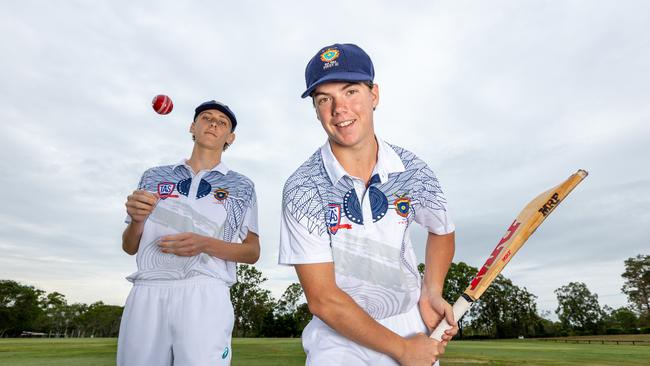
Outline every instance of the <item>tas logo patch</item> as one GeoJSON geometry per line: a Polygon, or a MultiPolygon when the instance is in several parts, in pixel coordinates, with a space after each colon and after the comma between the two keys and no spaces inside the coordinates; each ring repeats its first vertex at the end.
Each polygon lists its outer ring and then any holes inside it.
{"type": "Polygon", "coordinates": [[[176,186],[176,184],[175,183],[167,182],[162,182],[158,184],[157,188],[157,192],[161,199],[172,198],[176,198],[179,196],[174,194],[173,193],[176,186]]]}
{"type": "Polygon", "coordinates": [[[350,224],[340,224],[341,218],[341,208],[340,204],[330,203],[332,204],[328,204],[328,208],[326,220],[329,231],[332,235],[336,234],[339,229],[350,229],[352,228],[350,224]]]}

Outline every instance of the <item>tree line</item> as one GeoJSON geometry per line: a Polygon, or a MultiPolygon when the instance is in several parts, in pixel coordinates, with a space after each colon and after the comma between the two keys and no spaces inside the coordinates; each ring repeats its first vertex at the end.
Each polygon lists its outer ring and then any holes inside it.
{"type": "MultiPolygon", "coordinates": [[[[625,260],[624,284],[622,290],[628,297],[629,306],[614,309],[607,306],[600,306],[597,294],[591,292],[583,282],[571,282],[555,290],[558,305],[555,311],[559,321],[548,320],[550,313],[540,314],[536,304],[537,297],[526,289],[516,285],[509,279],[500,274],[460,323],[460,338],[486,338],[545,337],[573,335],[633,333],[650,333],[650,255],[640,255],[625,260]]],[[[69,304],[64,295],[57,292],[47,293],[42,290],[10,280],[0,280],[0,337],[14,337],[34,335],[54,337],[114,337],[118,335],[123,307],[97,302],[89,305],[78,303],[69,304]]],[[[258,269],[250,265],[239,265],[237,271],[238,281],[230,290],[235,317],[233,337],[298,337],[311,318],[300,284],[296,283],[289,285],[278,300],[263,286],[267,280],[258,269]]],[[[461,262],[451,264],[442,294],[451,304],[465,290],[478,269],[461,262]]],[[[421,264],[418,268],[422,274],[425,266],[421,264]]]]}
{"type": "Polygon", "coordinates": [[[32,286],[23,285],[11,280],[0,280],[0,337],[38,336],[59,337],[115,337],[118,333],[123,308],[119,306],[107,305],[100,301],[89,305],[80,303],[69,304],[64,295],[58,292],[47,293],[32,286]]]}
{"type": "MultiPolygon", "coordinates": [[[[650,255],[640,255],[625,260],[624,284],[621,290],[627,295],[629,305],[615,309],[606,305],[601,307],[597,294],[591,292],[583,282],[571,282],[554,290],[558,304],[555,312],[559,321],[549,320],[550,314],[539,314],[536,303],[537,297],[526,289],[518,286],[502,275],[498,276],[491,285],[461,321],[461,337],[472,338],[553,337],[557,336],[615,334],[650,333],[650,255]]],[[[476,268],[461,262],[452,264],[448,273],[442,295],[451,303],[468,287],[471,280],[477,272],[476,268]]],[[[419,270],[422,274],[425,266],[420,264],[419,270]]]]}

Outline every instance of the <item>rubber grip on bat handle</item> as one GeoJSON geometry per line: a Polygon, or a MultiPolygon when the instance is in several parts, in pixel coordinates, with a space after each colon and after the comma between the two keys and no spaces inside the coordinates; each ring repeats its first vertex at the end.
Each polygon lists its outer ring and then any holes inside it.
{"type": "MultiPolygon", "coordinates": [[[[472,302],[470,302],[462,296],[460,296],[453,306],[453,311],[454,319],[457,321],[468,311],[471,306],[472,302]]],[[[438,341],[442,340],[442,336],[446,330],[452,328],[444,317],[439,324],[432,333],[430,337],[438,341]]]]}

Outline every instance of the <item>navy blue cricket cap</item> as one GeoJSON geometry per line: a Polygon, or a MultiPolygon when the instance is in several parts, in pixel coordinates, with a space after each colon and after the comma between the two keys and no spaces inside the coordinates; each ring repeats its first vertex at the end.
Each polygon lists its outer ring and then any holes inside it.
{"type": "Polygon", "coordinates": [[[353,82],[374,81],[374,68],[371,59],[361,48],[354,44],[335,44],[323,48],[311,59],[307,65],[305,72],[306,90],[301,97],[304,98],[308,96],[320,85],[324,83],[337,81],[344,82],[353,82]]]}
{"type": "Polygon", "coordinates": [[[223,113],[230,119],[232,127],[231,131],[235,130],[237,123],[236,117],[230,108],[226,105],[220,102],[214,100],[210,100],[199,105],[195,110],[194,120],[196,120],[197,116],[202,112],[207,110],[214,109],[221,111],[223,113]]]}

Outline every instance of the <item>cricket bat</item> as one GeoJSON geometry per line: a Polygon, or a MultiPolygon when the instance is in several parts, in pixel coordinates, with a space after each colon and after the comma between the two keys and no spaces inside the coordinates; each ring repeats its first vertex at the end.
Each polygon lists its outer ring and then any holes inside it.
{"type": "MultiPolygon", "coordinates": [[[[453,305],[454,319],[459,320],[480,297],[502,271],[505,266],[541,224],[559,204],[589,173],[584,170],[578,170],[562,183],[539,195],[526,205],[515,219],[483,265],[464,292],[453,305]]],[[[444,331],[451,328],[444,317],[441,322],[432,333],[430,337],[440,341],[444,331]]]]}

